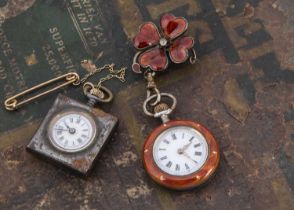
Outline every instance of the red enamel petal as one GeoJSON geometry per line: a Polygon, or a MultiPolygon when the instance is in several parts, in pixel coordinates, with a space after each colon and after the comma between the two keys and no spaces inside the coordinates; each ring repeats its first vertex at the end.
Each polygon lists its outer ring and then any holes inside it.
{"type": "Polygon", "coordinates": [[[188,58],[189,56],[188,49],[192,48],[194,44],[194,42],[193,38],[185,36],[174,41],[172,44],[169,49],[169,52],[171,60],[175,63],[181,63],[185,62],[188,58]]]}
{"type": "Polygon", "coordinates": [[[135,36],[133,40],[134,46],[138,49],[142,49],[158,44],[160,37],[157,27],[151,22],[146,22],[148,23],[144,23],[140,28],[139,33],[135,36]]]}
{"type": "Polygon", "coordinates": [[[162,16],[160,22],[161,27],[164,33],[167,38],[173,39],[179,36],[185,32],[187,30],[188,24],[186,19],[181,17],[176,17],[173,15],[168,13],[162,16]]]}
{"type": "Polygon", "coordinates": [[[159,71],[164,70],[167,68],[168,62],[167,57],[163,49],[158,48],[155,48],[148,50],[141,55],[138,60],[140,64],[143,68],[147,68],[148,67],[155,71],[159,71]]]}

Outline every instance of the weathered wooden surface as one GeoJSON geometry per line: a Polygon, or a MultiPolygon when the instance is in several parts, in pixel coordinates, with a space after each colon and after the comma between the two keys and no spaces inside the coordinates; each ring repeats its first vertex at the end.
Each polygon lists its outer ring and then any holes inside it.
{"type": "MultiPolygon", "coordinates": [[[[130,67],[134,51],[130,41],[140,24],[147,20],[158,21],[158,17],[165,12],[172,12],[177,15],[184,16],[190,21],[189,34],[196,37],[196,49],[200,60],[195,66],[187,65],[174,66],[166,73],[157,78],[163,91],[174,93],[179,100],[174,118],[195,119],[210,128],[218,140],[221,148],[221,161],[215,177],[207,184],[197,189],[185,192],[177,192],[164,189],[153,183],[147,176],[141,165],[140,153],[144,138],[159,122],[144,116],[141,107],[145,94],[145,85],[141,77],[128,72],[126,85],[120,85],[116,82],[107,83],[117,92],[114,103],[101,108],[119,117],[120,125],[88,179],[82,179],[67,171],[45,162],[26,152],[25,148],[54,99],[54,95],[24,108],[18,112],[10,113],[0,110],[1,121],[0,126],[0,209],[192,209],[256,209],[261,210],[294,209],[294,50],[294,4],[292,0],[247,0],[243,1],[227,0],[140,0],[82,1],[76,0],[60,1],[9,0],[0,2],[0,16],[6,18],[0,29],[0,75],[1,99],[32,85],[69,70],[83,71],[79,66],[79,61],[86,57],[97,58],[97,65],[112,62],[130,67]],[[76,19],[79,14],[86,15],[86,19],[76,19]],[[86,33],[88,27],[96,34],[86,33]]],[[[80,89],[67,89],[65,94],[85,103],[80,89]]]]}

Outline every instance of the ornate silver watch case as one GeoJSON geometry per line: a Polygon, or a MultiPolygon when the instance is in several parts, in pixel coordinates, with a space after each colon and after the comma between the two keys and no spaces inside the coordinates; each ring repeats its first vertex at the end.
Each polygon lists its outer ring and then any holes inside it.
{"type": "Polygon", "coordinates": [[[56,99],[51,109],[50,109],[42,123],[30,142],[27,146],[27,150],[28,150],[56,163],[71,169],[83,175],[87,175],[92,168],[95,161],[112,133],[118,122],[117,118],[97,108],[94,108],[78,102],[60,94],[56,99]],[[82,123],[78,122],[80,116],[85,117],[81,120],[85,124],[89,121],[88,125],[83,125],[82,123]],[[61,118],[66,116],[64,115],[69,115],[69,121],[65,122],[68,118],[61,118]],[[77,125],[70,123],[75,120],[77,125]],[[78,127],[80,123],[85,127],[78,127]],[[55,128],[57,133],[52,133],[55,128]],[[80,141],[82,145],[77,145],[80,141]],[[75,119],[71,119],[70,115],[75,119]],[[86,132],[87,129],[91,131],[86,132]],[[56,122],[60,122],[59,123],[54,124],[56,122]]]}

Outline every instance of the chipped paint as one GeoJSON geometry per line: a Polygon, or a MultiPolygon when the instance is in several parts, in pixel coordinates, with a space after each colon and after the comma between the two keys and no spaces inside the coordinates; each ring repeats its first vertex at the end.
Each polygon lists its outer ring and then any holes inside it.
{"type": "Polygon", "coordinates": [[[136,154],[131,151],[126,151],[128,152],[125,152],[120,156],[114,158],[115,163],[118,167],[119,166],[125,167],[130,165],[134,162],[138,160],[138,158],[137,154],[136,154]]]}
{"type": "Polygon", "coordinates": [[[126,191],[128,195],[131,199],[137,199],[141,197],[142,196],[148,196],[152,191],[148,186],[144,184],[141,184],[139,185],[127,188],[126,191]]]}
{"type": "MultiPolygon", "coordinates": [[[[28,9],[34,4],[36,0],[9,0],[7,1],[3,1],[7,4],[3,5],[1,5],[0,10],[0,16],[7,20],[8,19],[19,15],[28,9]]],[[[3,4],[2,1],[1,4],[3,4]]]]}
{"type": "Polygon", "coordinates": [[[268,1],[262,1],[256,9],[256,17],[260,18],[263,21],[266,28],[273,38],[273,46],[274,50],[277,54],[281,63],[282,68],[287,68],[294,69],[294,51],[293,53],[294,45],[294,40],[288,37],[292,37],[294,32],[294,18],[293,13],[294,9],[294,5],[292,0],[270,0],[268,1]]]}
{"type": "Polygon", "coordinates": [[[250,108],[246,100],[242,94],[242,92],[239,87],[238,83],[234,79],[230,79],[225,82],[224,89],[224,101],[223,101],[229,114],[235,119],[240,122],[244,123],[247,118],[250,111],[250,108]]]}
{"type": "Polygon", "coordinates": [[[125,33],[131,41],[136,34],[138,29],[138,26],[142,24],[143,23],[143,19],[141,15],[137,6],[136,5],[135,0],[131,0],[127,1],[123,0],[118,0],[117,3],[117,5],[121,19],[120,20],[123,27],[123,29],[125,33]]]}
{"type": "Polygon", "coordinates": [[[24,57],[25,60],[27,65],[30,66],[32,66],[38,63],[38,61],[35,53],[33,51],[33,53],[29,55],[24,57]]]}
{"type": "Polygon", "coordinates": [[[165,1],[161,3],[157,4],[159,3],[153,4],[154,3],[148,4],[147,3],[147,8],[150,13],[152,18],[155,19],[159,18],[160,16],[161,15],[176,8],[180,7],[187,6],[188,9],[187,10],[188,15],[191,15],[199,13],[201,10],[197,2],[198,1],[190,0],[180,0],[182,1],[174,0],[168,0],[170,1],[165,1]]]}

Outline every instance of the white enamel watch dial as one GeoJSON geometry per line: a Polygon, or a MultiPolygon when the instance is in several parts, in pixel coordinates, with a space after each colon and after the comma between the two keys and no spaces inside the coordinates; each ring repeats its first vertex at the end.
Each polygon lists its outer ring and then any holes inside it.
{"type": "Polygon", "coordinates": [[[54,147],[61,151],[68,152],[78,152],[83,150],[89,146],[93,141],[96,135],[96,126],[94,121],[92,117],[88,114],[84,112],[76,111],[68,111],[59,114],[54,117],[49,124],[48,134],[50,141],[54,147]]]}
{"type": "Polygon", "coordinates": [[[163,131],[156,139],[154,144],[153,151],[153,157],[156,164],[161,170],[168,174],[176,176],[184,176],[193,173],[197,172],[205,163],[207,159],[209,151],[207,142],[206,141],[202,134],[195,129],[191,127],[185,126],[175,126],[163,131]]]}

